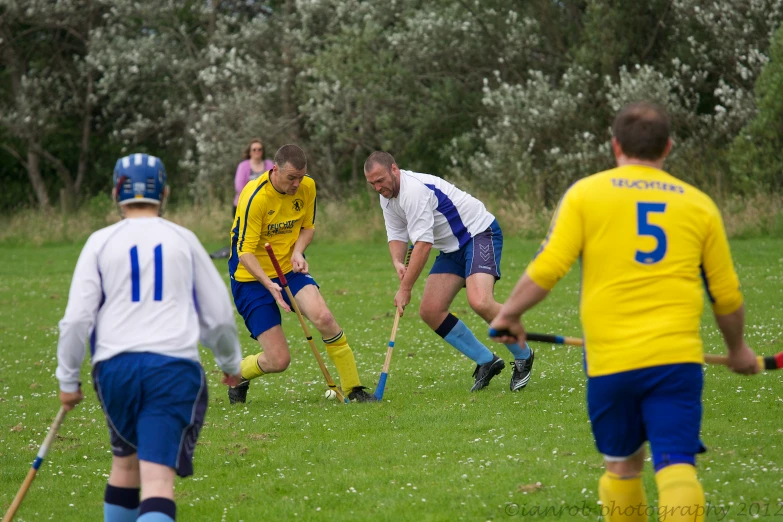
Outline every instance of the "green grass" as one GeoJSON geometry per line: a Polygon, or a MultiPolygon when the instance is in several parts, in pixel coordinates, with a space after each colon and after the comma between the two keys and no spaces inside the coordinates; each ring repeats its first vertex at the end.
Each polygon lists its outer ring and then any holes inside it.
{"type": "MultiPolygon", "coordinates": [[[[425,327],[414,311],[424,286],[418,283],[410,310],[401,321],[384,403],[376,405],[342,405],[323,399],[326,387],[294,315],[286,315],[284,326],[292,346],[293,362],[287,372],[253,381],[247,405],[230,407],[210,352],[201,353],[210,381],[210,406],[196,455],[196,476],[176,483],[179,520],[239,521],[286,520],[362,521],[367,520],[522,520],[522,515],[513,515],[513,504],[540,512],[524,519],[597,520],[597,483],[603,464],[593,445],[585,408],[585,383],[579,349],[538,345],[534,376],[525,392],[508,392],[508,368],[482,393],[470,395],[472,364],[425,327]],[[550,510],[567,508],[559,517],[550,510]]],[[[28,248],[8,246],[0,250],[0,511],[5,511],[26,474],[59,405],[55,378],[57,323],[64,313],[70,280],[81,245],[28,248]]],[[[742,520],[754,513],[783,516],[783,372],[770,372],[746,379],[717,366],[706,370],[703,438],[710,450],[698,463],[708,502],[729,512],[711,514],[708,520],[742,520]]],[[[308,253],[312,271],[356,355],[361,378],[372,388],[382,367],[393,318],[392,300],[396,281],[384,243],[337,246],[316,242],[308,253]]],[[[83,376],[86,400],[68,416],[16,519],[20,521],[100,520],[102,516],[102,496],[111,461],[106,427],[85,366],[83,376]]],[[[783,240],[756,239],[731,243],[747,300],[749,341],[761,354],[781,351],[783,335],[783,240]]],[[[530,330],[578,335],[578,274],[572,272],[528,318],[530,330]]],[[[497,295],[504,299],[537,246],[535,242],[513,240],[506,245],[497,295]]],[[[486,327],[469,310],[462,294],[452,309],[483,338],[486,327]]],[[[723,350],[716,327],[706,311],[703,332],[707,350],[718,354],[723,350]]],[[[237,316],[244,353],[257,350],[237,316]]],[[[649,500],[657,496],[649,463],[644,477],[649,500]]],[[[504,347],[493,348],[508,360],[504,347]]]]}

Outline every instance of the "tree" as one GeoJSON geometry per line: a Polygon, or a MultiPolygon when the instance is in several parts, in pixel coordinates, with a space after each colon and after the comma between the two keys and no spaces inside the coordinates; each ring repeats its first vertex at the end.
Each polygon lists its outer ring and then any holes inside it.
{"type": "Polygon", "coordinates": [[[84,58],[90,45],[91,31],[108,7],[100,0],[75,0],[52,3],[39,0],[20,3],[13,0],[5,0],[0,18],[0,62],[6,70],[5,81],[9,96],[3,96],[0,123],[12,139],[3,144],[3,148],[25,167],[40,208],[49,208],[51,193],[45,182],[41,171],[44,164],[55,170],[63,188],[63,205],[69,209],[79,195],[87,173],[96,102],[94,69],[84,58]],[[76,134],[79,138],[76,147],[58,142],[56,135],[64,127],[77,128],[76,134]]]}
{"type": "Polygon", "coordinates": [[[483,100],[490,113],[477,119],[477,130],[466,134],[456,142],[461,150],[477,149],[469,158],[451,146],[454,172],[504,172],[511,184],[523,183],[525,191],[535,184],[536,201],[548,205],[572,182],[603,164],[608,167],[609,124],[614,113],[626,102],[648,98],[666,105],[670,113],[676,145],[668,165],[679,177],[703,187],[714,187],[720,192],[727,189],[727,160],[722,151],[754,113],[752,87],[767,57],[769,36],[783,18],[781,0],[762,0],[750,3],[727,0],[706,3],[695,0],[662,0],[650,3],[588,1],[579,42],[570,52],[572,67],[563,75],[547,74],[545,70],[530,71],[524,84],[501,78],[497,86],[488,81],[483,100]],[[575,75],[581,79],[574,85],[575,75]]]}
{"type": "Polygon", "coordinates": [[[774,33],[770,53],[770,60],[764,68],[756,83],[755,96],[758,112],[735,139],[730,153],[732,173],[738,186],[746,191],[761,190],[779,192],[783,189],[783,159],[780,154],[783,149],[783,100],[780,95],[783,90],[783,26],[774,33]]]}
{"type": "MultiPolygon", "coordinates": [[[[777,145],[768,129],[779,113],[773,102],[774,80],[761,81],[756,95],[764,107],[757,127],[745,125],[757,114],[752,89],[768,58],[769,37],[783,19],[783,0],[654,0],[645,3],[610,0],[391,0],[382,3],[357,0],[75,0],[0,0],[0,148],[16,167],[4,165],[4,171],[26,179],[40,207],[47,208],[59,189],[69,204],[97,190],[119,154],[140,151],[160,155],[167,164],[170,182],[180,188],[175,194],[223,198],[232,190],[231,176],[249,137],[261,136],[269,153],[284,143],[295,142],[304,147],[323,196],[341,197],[349,186],[363,185],[362,164],[370,150],[386,149],[408,168],[471,180],[551,206],[574,179],[609,165],[609,119],[623,103],[643,97],[663,102],[671,113],[676,144],[669,166],[688,181],[722,191],[746,182],[739,161],[762,164],[748,151],[777,145]],[[735,167],[729,177],[726,150],[744,126],[745,146],[736,141],[735,167]]],[[[749,175],[769,180],[764,187],[775,187],[772,163],[749,175]]]]}

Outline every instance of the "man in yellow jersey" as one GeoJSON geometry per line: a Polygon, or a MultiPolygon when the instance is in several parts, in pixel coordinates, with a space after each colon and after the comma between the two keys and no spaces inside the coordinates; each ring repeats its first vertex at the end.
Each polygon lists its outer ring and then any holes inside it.
{"type": "Polygon", "coordinates": [[[597,448],[605,457],[606,472],[598,481],[602,512],[608,522],[648,520],[648,508],[641,477],[645,457],[644,443],[649,440],[659,498],[659,513],[668,521],[702,521],[705,513],[704,493],[696,474],[695,455],[706,450],[700,440],[703,353],[699,330],[705,286],[728,350],[729,366],[736,373],[751,374],[759,371],[755,355],[743,340],[744,306],[720,214],[710,197],[662,170],[663,163],[671,148],[668,117],[662,108],[645,102],[626,105],[614,119],[612,145],[618,167],[585,178],[572,185],[562,199],[546,240],[490,326],[490,336],[501,342],[526,339],[520,316],[543,299],[579,257],[582,277],[580,313],[584,337],[588,411],[597,448]]]}
{"type": "Polygon", "coordinates": [[[228,263],[234,302],[252,337],[258,341],[262,351],[244,358],[241,364],[242,383],[228,390],[230,403],[245,403],[250,380],[266,374],[284,372],[290,364],[290,351],[281,326],[281,316],[278,306],[290,312],[290,304],[264,247],[267,242],[272,246],[300,309],[322,335],[327,353],[337,368],[342,389],[351,401],[370,402],[377,400],[361,384],[353,355],[345,335],[328,308],[315,281],[310,274],[304,252],[313,239],[316,213],[316,189],[314,180],[305,174],[307,165],[305,154],[298,146],[290,144],[280,148],[275,155],[273,168],[247,184],[240,195],[231,232],[231,252],[228,263]]]}

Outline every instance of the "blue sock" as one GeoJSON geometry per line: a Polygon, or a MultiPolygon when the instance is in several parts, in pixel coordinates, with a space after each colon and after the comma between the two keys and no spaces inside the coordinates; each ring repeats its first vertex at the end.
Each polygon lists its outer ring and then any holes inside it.
{"type": "Polygon", "coordinates": [[[114,504],[104,503],[104,522],[136,522],[139,512],[138,508],[134,509],[128,509],[114,504]]]}
{"type": "Polygon", "coordinates": [[[104,522],[136,522],[139,512],[139,496],[140,488],[126,488],[118,487],[107,484],[105,492],[104,513],[104,522]]]}
{"type": "Polygon", "coordinates": [[[505,344],[506,348],[511,352],[515,359],[519,359],[524,360],[530,358],[531,351],[526,342],[523,349],[517,342],[512,344],[505,344]]]}
{"type": "Polygon", "coordinates": [[[137,522],[174,522],[176,519],[172,518],[165,514],[160,512],[148,512],[138,517],[137,522]]]}
{"type": "Polygon", "coordinates": [[[174,522],[176,519],[176,505],[174,501],[170,499],[158,497],[152,497],[142,501],[140,508],[140,515],[137,520],[140,522],[174,522]]]}
{"type": "Polygon", "coordinates": [[[470,329],[460,320],[450,313],[436,331],[448,343],[472,360],[478,364],[484,364],[490,362],[494,357],[491,351],[478,340],[470,329]]]}

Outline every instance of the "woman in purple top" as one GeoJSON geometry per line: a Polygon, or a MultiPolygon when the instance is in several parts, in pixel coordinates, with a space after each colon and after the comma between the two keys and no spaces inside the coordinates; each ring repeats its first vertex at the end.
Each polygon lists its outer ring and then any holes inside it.
{"type": "MultiPolygon", "coordinates": [[[[274,162],[269,159],[263,159],[264,155],[264,148],[261,138],[253,138],[244,151],[243,160],[239,164],[236,171],[234,183],[235,187],[235,197],[233,203],[232,221],[235,216],[240,193],[249,181],[257,178],[268,170],[272,169],[274,162]]],[[[230,247],[225,247],[210,254],[213,259],[221,259],[228,258],[230,254],[230,247]]]]}
{"type": "Polygon", "coordinates": [[[255,179],[273,167],[273,161],[269,159],[263,159],[264,155],[264,149],[263,144],[260,138],[253,138],[245,150],[242,163],[241,161],[237,168],[235,178],[235,186],[234,213],[235,213],[240,193],[248,182],[255,179]]]}

